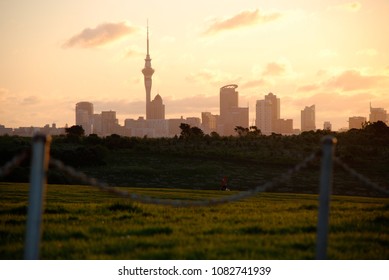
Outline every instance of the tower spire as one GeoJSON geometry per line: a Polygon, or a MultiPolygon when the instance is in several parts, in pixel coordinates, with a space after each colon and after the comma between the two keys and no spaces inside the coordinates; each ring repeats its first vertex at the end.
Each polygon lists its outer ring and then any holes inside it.
{"type": "Polygon", "coordinates": [[[152,76],[154,72],[154,70],[151,66],[151,60],[149,52],[149,34],[148,19],[147,22],[147,52],[145,60],[145,65],[143,69],[142,68],[142,72],[144,76],[144,81],[146,93],[146,119],[150,119],[151,117],[150,105],[151,103],[151,94],[152,80],[152,76]]]}
{"type": "Polygon", "coordinates": [[[148,18],[147,20],[147,56],[149,56],[149,31],[148,22],[148,18]]]}

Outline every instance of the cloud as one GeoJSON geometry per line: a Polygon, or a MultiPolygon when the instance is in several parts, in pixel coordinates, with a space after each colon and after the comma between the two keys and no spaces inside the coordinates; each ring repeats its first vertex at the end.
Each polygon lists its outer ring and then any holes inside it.
{"type": "Polygon", "coordinates": [[[316,112],[320,112],[330,119],[336,116],[341,116],[345,121],[351,116],[365,112],[367,113],[369,109],[369,101],[382,101],[379,97],[371,93],[358,93],[350,95],[346,94],[339,93],[331,91],[325,92],[320,92],[310,96],[305,97],[301,96],[296,97],[292,102],[292,104],[302,109],[307,105],[316,104],[316,112]]]}
{"type": "Polygon", "coordinates": [[[211,35],[216,34],[223,31],[236,29],[238,28],[255,25],[261,23],[261,24],[266,23],[277,20],[281,17],[281,13],[277,13],[261,14],[258,8],[255,10],[249,10],[243,11],[231,17],[224,19],[219,19],[210,24],[203,34],[206,35],[211,35]]]}
{"type": "Polygon", "coordinates": [[[241,84],[241,88],[246,88],[244,89],[250,88],[254,88],[267,86],[270,84],[265,79],[261,78],[261,79],[252,80],[245,82],[241,84]]]}
{"type": "Polygon", "coordinates": [[[190,75],[185,78],[190,82],[203,83],[207,84],[211,84],[215,86],[220,86],[220,84],[235,83],[237,83],[240,78],[216,69],[213,70],[205,68],[195,73],[188,74],[190,75]]]}
{"type": "Polygon", "coordinates": [[[359,71],[355,70],[348,70],[336,76],[329,79],[325,84],[326,88],[335,89],[339,89],[344,91],[348,91],[361,90],[370,89],[380,85],[382,83],[389,83],[389,77],[385,76],[377,75],[362,75],[359,71]]]}
{"type": "Polygon", "coordinates": [[[389,89],[389,75],[382,74],[366,74],[361,72],[360,70],[349,69],[338,73],[330,75],[320,75],[319,78],[321,81],[314,83],[303,85],[297,87],[296,91],[301,93],[330,91],[347,92],[373,90],[377,93],[383,90],[389,89]]]}
{"type": "Polygon", "coordinates": [[[310,84],[302,86],[301,86],[297,88],[297,91],[300,92],[309,92],[319,90],[321,88],[320,85],[314,84],[310,84]]]}
{"type": "MultiPolygon", "coordinates": [[[[166,107],[166,117],[176,118],[182,116],[187,117],[191,116],[200,117],[202,111],[210,111],[216,113],[219,111],[219,95],[215,94],[208,96],[203,94],[187,97],[177,99],[171,96],[166,96],[161,92],[160,94],[166,107]]],[[[126,99],[118,99],[116,100],[103,100],[93,101],[95,113],[101,113],[101,111],[106,111],[111,110],[115,111],[120,124],[122,124],[126,118],[131,118],[136,119],[140,116],[144,116],[145,112],[145,101],[142,100],[130,101],[126,99]]],[[[153,99],[156,93],[152,93],[152,97],[153,99]]]]}
{"type": "Polygon", "coordinates": [[[40,99],[36,96],[27,96],[29,97],[25,97],[21,102],[22,105],[34,105],[38,103],[39,103],[40,99]]]}
{"type": "Polygon", "coordinates": [[[358,55],[370,56],[374,56],[378,55],[378,51],[375,49],[371,48],[369,49],[365,49],[359,50],[355,53],[358,55]]]}
{"type": "Polygon", "coordinates": [[[193,96],[180,99],[176,99],[169,97],[163,99],[165,104],[167,104],[167,109],[169,114],[173,114],[192,113],[192,115],[195,111],[197,115],[204,111],[214,111],[219,110],[219,98],[218,93],[210,96],[200,94],[200,95],[193,96]]]}
{"type": "Polygon", "coordinates": [[[285,58],[280,58],[276,61],[268,62],[262,71],[263,72],[259,72],[258,74],[269,79],[270,80],[273,78],[294,79],[298,77],[298,74],[294,71],[292,66],[289,60],[285,58]]]}
{"type": "Polygon", "coordinates": [[[282,63],[276,62],[271,62],[267,64],[262,74],[265,76],[281,76],[287,73],[287,65],[282,63]]]}
{"type": "Polygon", "coordinates": [[[87,48],[91,48],[101,46],[115,41],[137,31],[137,27],[127,25],[125,22],[120,22],[118,23],[105,23],[101,24],[94,28],[87,28],[75,35],[69,39],[63,44],[63,48],[70,48],[74,47],[87,48]]]}

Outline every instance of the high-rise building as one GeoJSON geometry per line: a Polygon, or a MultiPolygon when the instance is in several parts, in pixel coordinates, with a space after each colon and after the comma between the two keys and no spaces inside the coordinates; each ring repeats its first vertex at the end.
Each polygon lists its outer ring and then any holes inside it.
{"type": "Polygon", "coordinates": [[[276,132],[276,120],[280,119],[280,100],[277,96],[272,93],[268,93],[270,94],[266,95],[264,100],[257,100],[256,107],[256,124],[257,128],[261,130],[262,134],[269,135],[274,132],[276,132]]]}
{"type": "Polygon", "coordinates": [[[102,133],[102,115],[100,114],[93,114],[92,124],[93,128],[93,130],[92,128],[94,134],[101,135],[102,133]]]}
{"type": "Polygon", "coordinates": [[[332,126],[331,122],[327,121],[326,120],[323,124],[323,130],[326,130],[331,131],[332,130],[332,126]]]}
{"type": "Polygon", "coordinates": [[[366,123],[366,117],[359,116],[355,116],[353,117],[349,117],[349,129],[360,129],[362,128],[364,123],[366,123]]]}
{"type": "Polygon", "coordinates": [[[235,89],[239,86],[235,84],[230,84],[220,88],[220,114],[218,126],[218,130],[219,134],[224,135],[235,135],[235,126],[240,126],[248,128],[249,122],[249,117],[248,108],[239,107],[238,100],[238,91],[235,89]]]}
{"type": "Polygon", "coordinates": [[[149,109],[150,110],[149,115],[149,119],[165,119],[165,106],[163,103],[161,96],[158,94],[157,94],[154,99],[155,100],[151,101],[149,109]]]}
{"type": "Polygon", "coordinates": [[[202,112],[202,123],[201,127],[205,134],[210,134],[211,132],[215,132],[217,131],[217,127],[219,116],[217,115],[213,115],[212,113],[208,112],[202,112]]]}
{"type": "Polygon", "coordinates": [[[185,119],[184,123],[185,123],[189,125],[192,127],[196,127],[200,128],[201,124],[201,119],[197,117],[189,117],[185,119]]]}
{"type": "Polygon", "coordinates": [[[375,108],[371,107],[371,103],[370,105],[370,109],[369,120],[371,123],[379,121],[386,123],[388,122],[388,116],[387,111],[382,108],[375,108]]]}
{"type": "Polygon", "coordinates": [[[107,136],[116,133],[118,125],[118,120],[116,117],[116,112],[114,111],[102,111],[101,116],[101,121],[102,135],[105,136],[107,136]]]}
{"type": "Polygon", "coordinates": [[[89,102],[78,102],[76,105],[75,111],[76,117],[76,125],[82,126],[86,135],[88,135],[92,133],[92,129],[93,111],[93,104],[89,102]]]}
{"type": "Polygon", "coordinates": [[[152,117],[151,108],[151,97],[152,77],[153,73],[154,75],[154,70],[151,66],[151,59],[149,53],[149,39],[148,24],[147,26],[147,52],[145,60],[145,65],[143,69],[142,68],[142,72],[144,76],[144,82],[146,93],[146,119],[150,119],[152,117]]]}
{"type": "Polygon", "coordinates": [[[301,132],[308,131],[314,131],[316,130],[315,119],[315,105],[308,106],[306,106],[304,110],[301,111],[301,132]]]}
{"type": "Polygon", "coordinates": [[[275,121],[274,132],[280,134],[287,135],[291,135],[294,133],[293,128],[293,119],[276,119],[275,121]]]}
{"type": "Polygon", "coordinates": [[[236,91],[237,85],[233,84],[229,85],[227,85],[220,88],[220,114],[221,120],[223,120],[228,117],[230,113],[232,108],[234,108],[238,107],[238,91],[236,91]]]}

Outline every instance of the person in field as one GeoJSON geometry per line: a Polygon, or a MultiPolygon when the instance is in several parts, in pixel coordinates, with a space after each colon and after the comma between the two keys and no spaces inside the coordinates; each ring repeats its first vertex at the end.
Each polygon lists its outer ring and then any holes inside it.
{"type": "Polygon", "coordinates": [[[221,181],[221,186],[220,190],[225,191],[229,191],[228,184],[228,180],[226,176],[224,176],[221,181]]]}

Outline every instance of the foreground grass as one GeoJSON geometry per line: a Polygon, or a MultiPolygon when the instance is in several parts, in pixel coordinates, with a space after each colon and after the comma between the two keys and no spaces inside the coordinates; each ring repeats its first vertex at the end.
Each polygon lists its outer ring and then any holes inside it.
{"type": "MultiPolygon", "coordinates": [[[[164,206],[140,204],[106,194],[85,186],[49,185],[47,189],[41,248],[41,258],[46,259],[313,259],[315,254],[316,230],[318,204],[316,195],[303,194],[282,194],[266,193],[243,201],[217,206],[198,208],[177,208],[164,206]]],[[[333,196],[331,203],[330,229],[328,254],[330,259],[389,259],[389,199],[337,196],[333,196]]],[[[23,259],[23,249],[27,208],[28,188],[27,184],[16,184],[0,183],[0,258],[5,259],[23,259]]],[[[172,189],[147,189],[135,188],[130,191],[164,198],[183,199],[205,199],[231,193],[206,190],[172,189]]]]}

